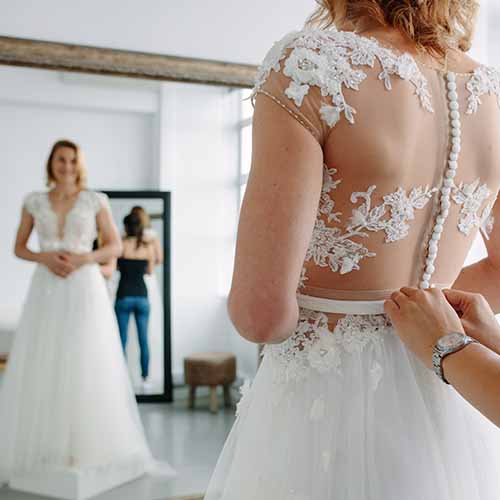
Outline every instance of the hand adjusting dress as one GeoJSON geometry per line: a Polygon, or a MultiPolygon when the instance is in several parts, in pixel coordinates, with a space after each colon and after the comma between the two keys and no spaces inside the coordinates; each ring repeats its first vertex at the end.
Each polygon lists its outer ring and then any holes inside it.
{"type": "MultiPolygon", "coordinates": [[[[266,346],[262,363],[252,386],[246,385],[236,421],[217,464],[205,500],[497,500],[500,490],[500,431],[422,365],[402,346],[383,310],[383,300],[401,286],[448,286],[455,281],[479,229],[487,236],[494,228],[490,213],[500,186],[500,109],[500,79],[498,71],[482,65],[469,74],[442,72],[420,64],[410,55],[387,48],[374,39],[332,29],[294,32],[273,46],[261,66],[254,91],[255,99],[269,99],[303,125],[321,145],[324,157],[323,187],[298,290],[300,318],[295,331],[283,344],[266,346]]],[[[292,169],[283,171],[283,176],[294,175],[292,169]]]]}
{"type": "MultiPolygon", "coordinates": [[[[105,283],[97,263],[81,267],[66,278],[59,278],[42,265],[36,267],[21,317],[0,392],[0,482],[8,482],[14,477],[54,470],[76,470],[82,478],[96,476],[120,478],[121,470],[127,481],[131,475],[147,472],[171,476],[174,472],[168,464],[161,464],[154,461],[147,443],[121,349],[117,324],[105,283]]],[[[109,210],[107,197],[101,193],[82,191],[73,207],[66,217],[63,236],[59,236],[58,219],[45,192],[32,193],[26,198],[24,206],[32,215],[42,251],[89,252],[97,235],[96,214],[103,208],[109,210]]]]}

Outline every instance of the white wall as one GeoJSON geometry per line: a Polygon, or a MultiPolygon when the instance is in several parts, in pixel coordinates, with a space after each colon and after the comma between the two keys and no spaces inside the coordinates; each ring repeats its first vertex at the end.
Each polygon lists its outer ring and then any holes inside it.
{"type": "Polygon", "coordinates": [[[0,34],[10,36],[90,45],[131,50],[254,64],[258,64],[273,42],[287,32],[299,28],[315,5],[314,0],[283,0],[279,1],[259,0],[181,0],[150,0],[143,2],[132,0],[88,0],[84,2],[71,2],[60,0],[18,0],[14,1],[0,0],[0,34]]]}
{"type": "Polygon", "coordinates": [[[252,376],[256,368],[256,346],[239,339],[228,318],[226,303],[232,269],[237,216],[238,139],[236,125],[238,114],[238,93],[227,88],[173,83],[165,83],[164,116],[169,116],[163,129],[162,156],[168,175],[164,178],[162,188],[167,189],[172,186],[173,215],[172,226],[173,240],[172,253],[173,311],[172,326],[174,342],[174,373],[180,373],[183,357],[195,350],[237,352],[239,371],[242,376],[252,376]]]}

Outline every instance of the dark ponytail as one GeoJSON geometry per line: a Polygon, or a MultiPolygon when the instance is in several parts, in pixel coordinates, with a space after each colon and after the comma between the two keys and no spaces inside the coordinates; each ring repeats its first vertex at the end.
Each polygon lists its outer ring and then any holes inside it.
{"type": "Polygon", "coordinates": [[[125,231],[127,237],[135,237],[137,241],[136,248],[139,249],[142,245],[146,245],[146,242],[144,240],[144,227],[141,219],[138,215],[134,213],[129,213],[123,220],[125,231]]]}

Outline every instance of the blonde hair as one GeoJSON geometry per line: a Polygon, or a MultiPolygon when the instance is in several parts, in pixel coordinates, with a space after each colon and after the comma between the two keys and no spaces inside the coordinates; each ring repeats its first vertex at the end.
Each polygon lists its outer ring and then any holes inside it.
{"type": "Polygon", "coordinates": [[[470,49],[479,5],[478,1],[474,0],[316,0],[319,5],[307,21],[307,25],[312,26],[329,27],[334,25],[341,30],[355,30],[362,19],[369,19],[384,27],[396,28],[407,38],[415,43],[417,48],[439,57],[444,57],[449,47],[453,47],[465,52],[470,49]]]}
{"type": "Polygon", "coordinates": [[[80,189],[85,189],[87,178],[87,171],[84,163],[83,154],[79,146],[72,141],[65,139],[57,141],[52,147],[46,164],[46,173],[47,179],[46,183],[48,187],[52,187],[56,180],[52,168],[53,159],[58,149],[64,147],[73,149],[75,153],[77,170],[77,187],[80,189]]]}
{"type": "Polygon", "coordinates": [[[137,215],[139,217],[144,228],[151,228],[151,220],[149,215],[145,209],[141,206],[134,206],[129,213],[137,215]]]}

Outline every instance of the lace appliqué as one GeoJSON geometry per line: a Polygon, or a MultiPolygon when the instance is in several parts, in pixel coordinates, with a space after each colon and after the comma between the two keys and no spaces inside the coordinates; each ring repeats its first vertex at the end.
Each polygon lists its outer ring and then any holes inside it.
{"type": "Polygon", "coordinates": [[[494,68],[485,66],[481,66],[474,71],[472,76],[466,85],[466,87],[469,92],[467,114],[473,114],[477,112],[480,104],[481,104],[481,97],[487,94],[496,96],[499,107],[500,105],[500,72],[494,68]]]}
{"type": "MultiPolygon", "coordinates": [[[[352,214],[344,231],[337,227],[328,227],[320,215],[325,215],[328,221],[340,222],[340,212],[333,213],[335,206],[330,194],[342,180],[333,181],[333,177],[336,173],[337,169],[329,169],[325,167],[322,193],[317,218],[310,243],[304,261],[312,261],[320,267],[328,267],[334,272],[344,274],[360,269],[359,262],[364,258],[377,255],[361,244],[353,241],[352,238],[357,237],[367,238],[369,232],[384,231],[386,235],[385,242],[390,243],[404,239],[408,234],[410,226],[406,223],[415,218],[415,210],[423,208],[436,192],[437,188],[420,187],[412,189],[408,195],[401,186],[394,192],[383,197],[383,203],[372,208],[371,197],[377,186],[372,186],[365,192],[356,192],[351,195],[351,202],[356,204],[360,198],[364,200],[361,205],[353,209],[352,214]]],[[[307,279],[303,268],[300,285],[307,279]]]]}
{"type": "Polygon", "coordinates": [[[76,253],[83,253],[91,251],[93,242],[97,236],[96,213],[105,206],[109,210],[108,198],[104,194],[91,191],[81,191],[72,208],[66,213],[62,235],[60,234],[59,221],[58,215],[53,211],[47,192],[32,193],[25,199],[25,207],[33,216],[34,224],[40,243],[41,249],[45,251],[64,250],[76,253]]]}
{"type": "Polygon", "coordinates": [[[360,197],[365,200],[361,206],[353,210],[353,214],[346,229],[353,235],[361,236],[364,231],[378,231],[383,230],[386,234],[385,242],[389,243],[401,240],[408,236],[410,226],[406,222],[415,219],[415,209],[422,209],[437,191],[437,188],[421,187],[413,188],[408,196],[405,190],[400,187],[394,192],[384,196],[382,204],[371,208],[371,196],[377,186],[371,186],[367,192],[356,192],[351,195],[351,202],[356,203],[360,197]],[[382,221],[382,217],[387,213],[388,208],[390,212],[390,218],[382,221]]]}
{"type": "Polygon", "coordinates": [[[458,228],[463,234],[468,235],[475,228],[479,227],[488,239],[493,223],[493,218],[490,214],[495,201],[490,202],[480,211],[483,204],[492,193],[486,184],[480,184],[480,178],[470,184],[461,183],[458,187],[454,187],[452,193],[452,198],[457,204],[462,205],[458,224],[458,228]]]}
{"type": "MultiPolygon", "coordinates": [[[[294,334],[290,338],[278,345],[267,345],[264,350],[265,355],[270,356],[275,363],[274,378],[275,382],[280,383],[305,380],[314,372],[323,374],[332,372],[342,375],[342,360],[345,355],[359,353],[371,347],[376,353],[380,354],[383,342],[383,334],[392,325],[386,315],[347,315],[339,320],[332,334],[328,327],[327,316],[323,313],[301,308],[299,322],[294,334]]],[[[382,376],[380,364],[375,361],[370,372],[373,376],[372,387],[375,389],[382,376]]],[[[316,402],[311,410],[313,419],[321,417],[321,402],[316,402]]]]}
{"type": "Polygon", "coordinates": [[[259,92],[272,71],[281,72],[292,80],[284,93],[300,107],[311,86],[318,86],[323,97],[331,97],[331,105],[324,103],[320,109],[321,118],[331,127],[335,127],[342,115],[353,125],[356,110],[346,102],[343,89],[359,90],[359,86],[367,77],[366,73],[352,66],[367,66],[374,67],[376,60],[380,63],[382,70],[378,77],[383,82],[387,90],[392,90],[391,77],[395,75],[412,83],[423,107],[430,112],[434,111],[431,102],[431,97],[426,80],[420,71],[414,59],[406,53],[400,55],[380,45],[377,40],[360,36],[351,32],[338,31],[334,29],[325,30],[309,29],[303,31],[290,33],[272,47],[259,69],[252,97],[259,92]],[[281,60],[287,58],[282,68],[281,60]],[[288,56],[287,49],[292,49],[288,56]]]}

